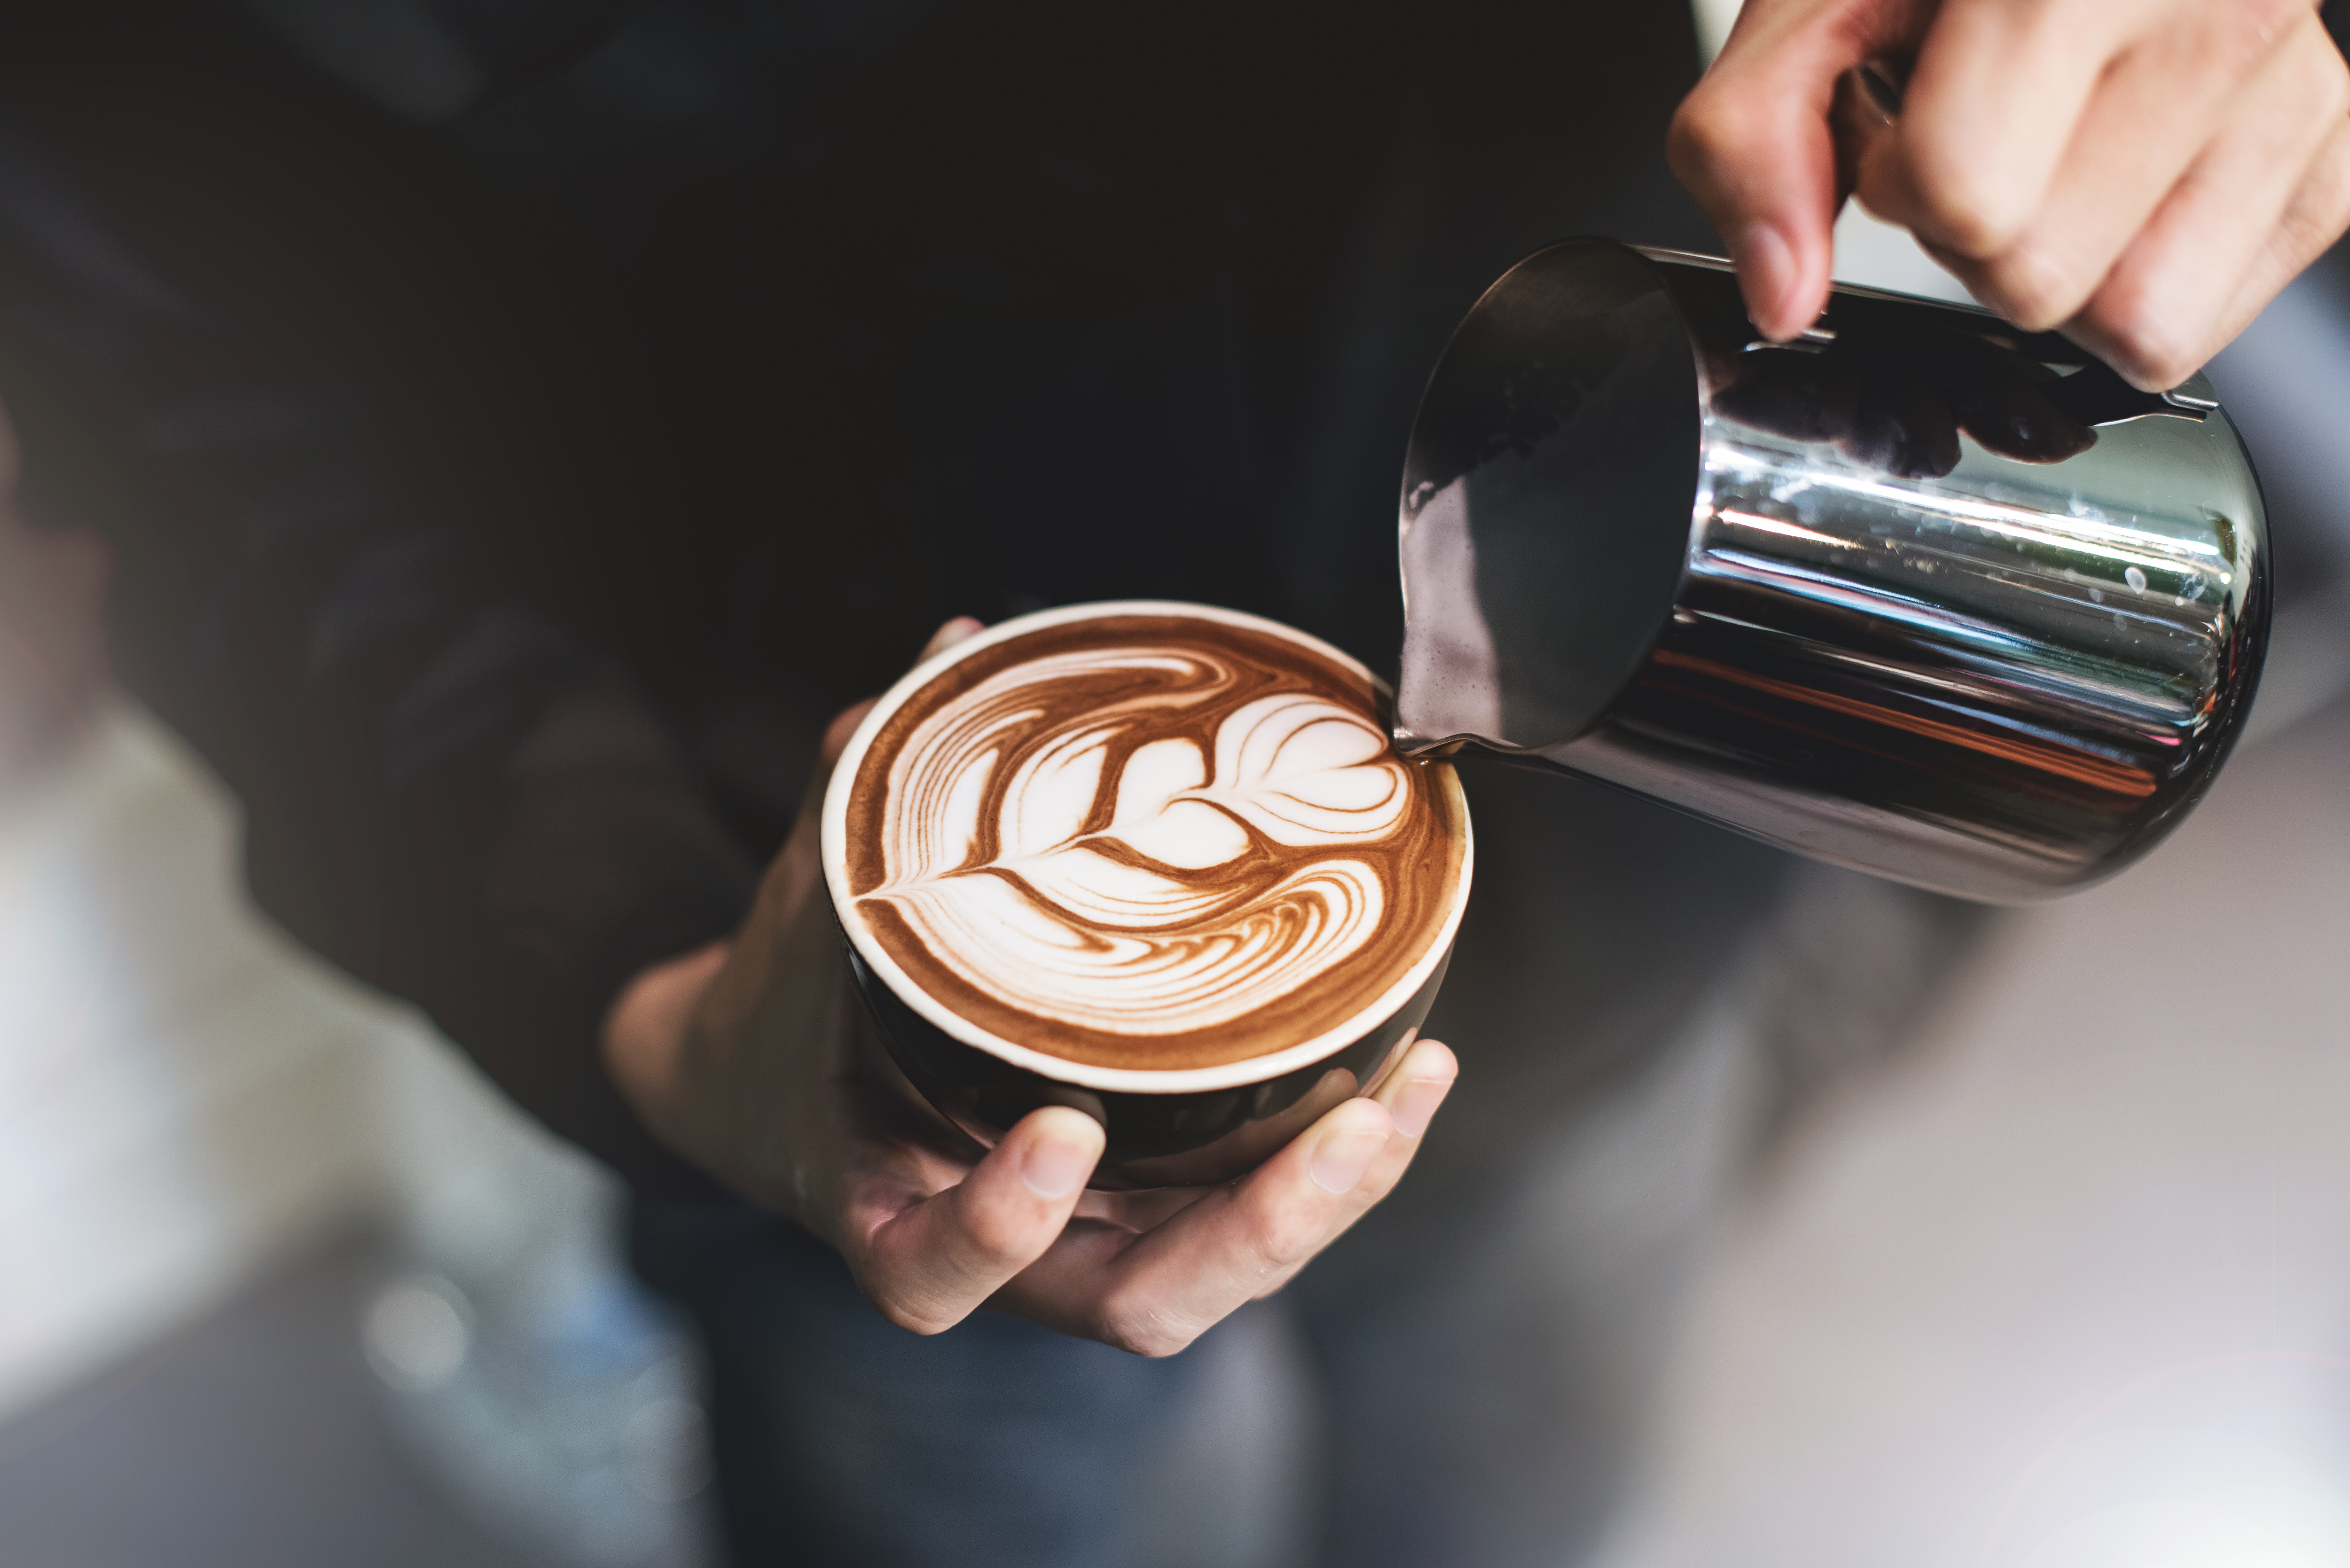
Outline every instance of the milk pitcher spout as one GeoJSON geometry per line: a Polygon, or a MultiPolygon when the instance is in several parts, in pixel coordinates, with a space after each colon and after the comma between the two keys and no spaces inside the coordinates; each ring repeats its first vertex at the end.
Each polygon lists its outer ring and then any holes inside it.
{"type": "Polygon", "coordinates": [[[1967,898],[2024,902],[2088,885],[2131,864],[2174,827],[2211,783],[2249,711],[2266,642],[2271,584],[2261,491],[2236,431],[2200,377],[2167,394],[2143,393],[2057,334],[2024,334],[1982,311],[1845,286],[1802,340],[1773,345],[1751,327],[1726,262],[1577,239],[1530,256],[1487,292],[1458,330],[1427,389],[1408,453],[1399,518],[1407,623],[1394,739],[1408,755],[1470,746],[1611,783],[1798,852],[1967,898]]]}

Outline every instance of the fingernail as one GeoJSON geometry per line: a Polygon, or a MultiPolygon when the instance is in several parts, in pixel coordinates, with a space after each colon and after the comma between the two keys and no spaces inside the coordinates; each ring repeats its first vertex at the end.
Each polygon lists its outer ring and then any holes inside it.
{"type": "Polygon", "coordinates": [[[1789,297],[1798,285],[1797,270],[1791,247],[1774,226],[1764,222],[1749,225],[1732,250],[1744,296],[1756,325],[1769,334],[1787,307],[1789,297]]]}
{"type": "Polygon", "coordinates": [[[1327,1191],[1343,1194],[1353,1190],[1388,1142],[1385,1131],[1357,1129],[1339,1132],[1327,1137],[1315,1154],[1309,1171],[1314,1181],[1327,1191]]]}
{"type": "Polygon", "coordinates": [[[1064,1199],[1081,1186],[1094,1168],[1097,1150],[1088,1145],[1048,1138],[1029,1149],[1022,1164],[1022,1179],[1035,1195],[1049,1199],[1064,1199]]]}
{"type": "Polygon", "coordinates": [[[1399,1093],[1390,1113],[1395,1130],[1406,1137],[1415,1139],[1421,1136],[1451,1087],[1451,1080],[1414,1079],[1407,1082],[1399,1093]]]}

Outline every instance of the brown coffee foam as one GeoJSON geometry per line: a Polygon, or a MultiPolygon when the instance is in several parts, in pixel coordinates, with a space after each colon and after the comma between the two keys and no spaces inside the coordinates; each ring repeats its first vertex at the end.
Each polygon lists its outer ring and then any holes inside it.
{"type": "MultiPolygon", "coordinates": [[[[1087,1029],[1024,1010],[973,985],[943,963],[888,899],[870,897],[887,877],[883,836],[890,763],[927,718],[1007,669],[1064,652],[1139,645],[1187,652],[1234,668],[1240,677],[1224,690],[1195,691],[1178,680],[1110,671],[1061,682],[1062,700],[1013,733],[983,797],[968,875],[996,876],[1065,919],[1068,916],[995,861],[1003,794],[1022,759],[1077,721],[1150,697],[1158,687],[1180,705],[1134,720],[1109,744],[1100,784],[1080,834],[1098,833],[1111,824],[1125,762],[1145,744],[1173,738],[1190,741],[1212,758],[1219,726],[1241,707],[1265,697],[1295,691],[1331,701],[1386,732],[1378,691],[1359,673],[1280,636],[1204,618],[1121,614],[1048,626],[981,650],[944,670],[890,713],[866,750],[846,806],[845,857],[847,889],[867,929],[911,981],[942,1006],[992,1034],[1062,1059],[1094,1066],[1160,1072],[1221,1065],[1272,1054],[1326,1033],[1374,1006],[1429,953],[1449,920],[1466,850],[1467,824],[1445,763],[1398,762],[1410,794],[1394,831],[1375,842],[1298,847],[1280,844],[1243,821],[1250,848],[1234,861],[1199,871],[1157,862],[1115,839],[1088,846],[1201,890],[1215,902],[1198,920],[1139,932],[1162,942],[1213,929],[1301,868],[1342,858],[1371,865],[1383,888],[1383,913],[1368,941],[1336,966],[1268,1005],[1209,1028],[1149,1034],[1087,1029]]],[[[1099,936],[1133,934],[1119,927],[1094,927],[1099,936]]]]}

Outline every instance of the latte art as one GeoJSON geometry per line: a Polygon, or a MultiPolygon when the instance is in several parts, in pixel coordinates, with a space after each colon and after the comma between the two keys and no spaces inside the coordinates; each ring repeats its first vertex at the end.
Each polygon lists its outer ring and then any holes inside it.
{"type": "Polygon", "coordinates": [[[1309,648],[1246,626],[1189,617],[1117,615],[1048,627],[999,644],[950,667],[891,713],[861,756],[845,825],[848,908],[917,986],[954,1013],[1004,1039],[1087,1064],[1149,1069],[1200,1067],[1245,1059],[1315,1038],[1377,1002],[1448,934],[1466,847],[1465,825],[1442,765],[1403,762],[1392,754],[1369,681],[1309,648]]]}

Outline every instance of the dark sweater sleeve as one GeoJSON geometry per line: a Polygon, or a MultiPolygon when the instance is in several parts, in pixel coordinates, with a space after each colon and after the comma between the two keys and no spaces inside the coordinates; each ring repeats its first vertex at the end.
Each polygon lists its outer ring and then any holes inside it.
{"type": "Polygon", "coordinates": [[[549,619],[494,593],[463,533],[401,502],[395,459],[373,443],[358,400],[276,364],[249,334],[147,265],[29,140],[0,130],[0,389],[26,455],[19,506],[36,525],[95,525],[108,535],[118,562],[111,628],[124,683],[200,752],[243,803],[248,880],[258,905],[300,940],[359,978],[418,1005],[525,1109],[653,1196],[716,1197],[716,1185],[650,1138],[603,1072],[597,1045],[602,1015],[631,973],[732,931],[747,905],[757,871],[723,830],[690,768],[626,677],[549,619]]]}

